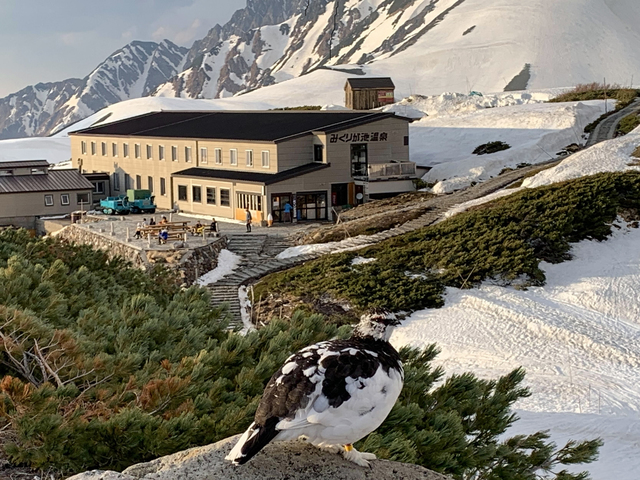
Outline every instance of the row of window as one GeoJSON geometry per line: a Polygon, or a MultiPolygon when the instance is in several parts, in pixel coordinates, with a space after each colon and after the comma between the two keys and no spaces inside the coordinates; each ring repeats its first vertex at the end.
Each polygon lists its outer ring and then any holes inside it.
{"type": "MultiPolygon", "coordinates": [[[[120,191],[121,184],[120,181],[120,175],[117,173],[112,173],[112,182],[114,191],[120,191]]],[[[134,188],[133,180],[129,174],[125,172],[124,177],[124,191],[134,188]]],[[[166,179],[162,176],[160,179],[160,195],[165,196],[167,195],[166,184],[166,179]]],[[[154,188],[154,180],[152,176],[147,176],[147,189],[153,193],[155,189],[154,188]]],[[[139,175],[135,175],[135,189],[142,189],[142,177],[139,175]]]]}
{"type": "MultiPolygon", "coordinates": [[[[77,193],[77,204],[82,204],[87,205],[89,202],[89,193],[77,193]]],[[[53,194],[44,194],[44,206],[50,207],[55,205],[54,196],[53,194]]],[[[66,193],[64,194],[60,194],[60,205],[65,206],[70,206],[70,194],[66,193]]]]}
{"type": "MultiPolygon", "coordinates": [[[[219,205],[225,207],[230,207],[230,190],[225,188],[219,188],[219,205]]],[[[216,194],[217,190],[216,187],[206,187],[206,203],[209,205],[218,205],[216,194]]],[[[197,203],[202,203],[202,186],[192,186],[192,202],[197,203]]],[[[189,201],[188,196],[188,187],[184,185],[178,185],[178,200],[183,201],[189,201]]]]}
{"type": "MultiPolygon", "coordinates": [[[[266,150],[261,152],[261,166],[268,169],[270,165],[270,152],[266,150]]],[[[249,168],[254,166],[254,150],[245,150],[245,163],[249,168]]],[[[222,148],[215,148],[213,160],[215,165],[223,165],[222,148]]],[[[209,160],[207,147],[200,147],[200,164],[208,164],[209,160]]],[[[229,152],[230,165],[238,165],[238,149],[230,149],[229,152]]],[[[184,162],[192,162],[192,148],[188,146],[184,146],[184,162]]],[[[170,157],[172,161],[179,161],[179,152],[177,146],[171,146],[170,151],[170,157]]],[[[160,160],[166,160],[165,150],[165,146],[159,144],[156,157],[160,160]]],[[[146,144],[146,159],[152,160],[154,157],[154,150],[153,145],[146,144]]],[[[111,154],[114,158],[119,156],[119,146],[117,142],[112,142],[111,147],[111,154]]],[[[107,142],[101,142],[100,146],[101,156],[108,156],[108,147],[107,142]]],[[[134,146],[134,158],[141,158],[141,144],[136,143],[134,146]]],[[[130,155],[128,143],[122,143],[122,154],[127,159],[130,155]]],[[[91,155],[97,155],[98,142],[90,142],[91,155]]],[[[87,141],[81,141],[81,150],[82,154],[87,154],[87,141]]]]}

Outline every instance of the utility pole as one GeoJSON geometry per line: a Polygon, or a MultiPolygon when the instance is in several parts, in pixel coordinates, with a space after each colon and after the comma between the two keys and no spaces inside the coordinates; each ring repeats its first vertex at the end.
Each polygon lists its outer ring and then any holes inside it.
{"type": "Polygon", "coordinates": [[[604,78],[603,85],[604,91],[605,109],[605,113],[609,112],[608,111],[607,106],[607,89],[606,78],[604,78]]]}

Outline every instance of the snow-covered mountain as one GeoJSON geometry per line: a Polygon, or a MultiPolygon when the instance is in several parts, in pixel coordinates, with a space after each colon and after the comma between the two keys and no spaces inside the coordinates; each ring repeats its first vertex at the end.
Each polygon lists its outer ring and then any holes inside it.
{"type": "Polygon", "coordinates": [[[85,79],[77,91],[67,98],[70,87],[51,87],[51,93],[22,94],[32,100],[17,102],[16,94],[0,100],[0,138],[49,134],[118,101],[147,95],[198,99],[229,97],[305,76],[309,86],[305,103],[318,104],[342,102],[341,83],[347,75],[391,76],[396,84],[396,99],[418,93],[424,95],[477,90],[485,92],[559,87],[604,80],[627,85],[640,78],[640,55],[636,52],[640,41],[640,3],[636,0],[529,0],[292,0],[247,0],[247,7],[237,11],[224,26],[217,25],[187,51],[170,43],[134,42],[110,57],[85,79]],[[334,74],[331,95],[324,81],[327,72],[334,74]]]}
{"type": "Polygon", "coordinates": [[[69,79],[61,82],[42,84],[31,86],[0,100],[0,139],[17,138],[29,136],[45,136],[86,117],[105,107],[121,101],[148,95],[159,86],[182,70],[188,49],[178,46],[167,40],[160,43],[134,41],[111,55],[84,79],[69,79]]]}

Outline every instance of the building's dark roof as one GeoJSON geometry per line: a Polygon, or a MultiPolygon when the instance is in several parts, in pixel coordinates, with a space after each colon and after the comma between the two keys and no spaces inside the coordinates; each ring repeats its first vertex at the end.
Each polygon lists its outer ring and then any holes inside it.
{"type": "Polygon", "coordinates": [[[292,178],[317,171],[329,167],[331,163],[310,163],[274,174],[249,172],[236,170],[224,170],[218,169],[193,167],[173,174],[172,176],[199,178],[207,178],[229,180],[235,180],[252,183],[259,183],[267,185],[274,184],[292,178]]]}
{"type": "Polygon", "coordinates": [[[75,169],[67,170],[50,170],[48,174],[12,176],[6,176],[0,177],[0,194],[7,193],[22,193],[37,192],[60,191],[89,190],[93,190],[93,185],[75,169]]]}
{"type": "Polygon", "coordinates": [[[395,87],[390,77],[381,77],[371,78],[363,77],[361,78],[348,78],[347,82],[353,89],[372,88],[376,89],[379,88],[390,88],[394,89],[395,87]]]}
{"type": "Polygon", "coordinates": [[[46,160],[26,160],[22,161],[0,161],[0,169],[27,168],[40,168],[49,166],[49,162],[46,160]]]}
{"type": "Polygon", "coordinates": [[[103,172],[97,172],[89,173],[85,172],[84,174],[83,172],[83,176],[89,180],[109,180],[111,176],[107,173],[103,172]]]}
{"type": "Polygon", "coordinates": [[[395,116],[391,113],[352,111],[228,111],[202,112],[166,111],[151,113],[101,126],[93,127],[73,132],[77,134],[180,138],[196,138],[259,141],[277,142],[287,140],[316,131],[323,132],[329,130],[343,129],[395,116]]]}

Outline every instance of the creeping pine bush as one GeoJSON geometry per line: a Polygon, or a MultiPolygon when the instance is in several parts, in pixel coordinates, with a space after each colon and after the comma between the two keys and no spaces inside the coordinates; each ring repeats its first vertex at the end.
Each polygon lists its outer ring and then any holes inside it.
{"type": "Polygon", "coordinates": [[[623,88],[619,85],[606,84],[594,82],[589,84],[580,84],[572,89],[561,94],[548,101],[553,102],[568,102],[594,100],[614,99],[617,101],[616,108],[620,109],[629,105],[636,97],[640,95],[640,91],[630,88],[623,88]]]}
{"type": "Polygon", "coordinates": [[[346,300],[361,311],[374,306],[382,306],[397,311],[436,308],[442,305],[445,286],[470,287],[490,277],[523,286],[544,284],[545,276],[539,265],[541,260],[556,263],[569,259],[570,243],[589,238],[603,240],[611,233],[610,224],[619,212],[640,210],[640,174],[636,172],[600,174],[549,186],[521,191],[480,208],[457,215],[442,222],[386,241],[359,251],[325,256],[293,269],[267,276],[255,288],[256,294],[264,297],[270,292],[281,292],[318,300],[325,292],[337,299],[346,300]],[[352,265],[352,259],[358,255],[377,260],[369,263],[352,265]]]}
{"type": "Polygon", "coordinates": [[[640,125],[640,115],[635,113],[630,115],[626,116],[621,120],[619,124],[617,133],[621,135],[625,135],[629,133],[635,129],[640,125]]]}
{"type": "Polygon", "coordinates": [[[511,148],[510,144],[500,141],[490,142],[476,147],[472,153],[477,155],[481,155],[494,153],[511,148]]]}
{"type": "MultiPolygon", "coordinates": [[[[172,281],[160,282],[171,274],[160,271],[158,279],[150,278],[120,260],[109,260],[100,252],[51,240],[30,239],[25,231],[0,232],[0,426],[4,433],[1,446],[13,462],[67,474],[94,468],[120,469],[190,447],[214,442],[245,430],[251,421],[266,382],[292,352],[317,341],[348,336],[350,327],[336,327],[317,315],[294,314],[289,322],[277,320],[257,332],[242,336],[226,331],[225,311],[210,309],[207,291],[198,287],[180,291],[172,281]]],[[[443,370],[429,366],[438,352],[433,345],[423,351],[404,348],[401,352],[406,371],[404,393],[381,428],[361,442],[361,446],[385,458],[418,463],[461,479],[537,479],[562,465],[592,461],[597,454],[600,440],[570,443],[558,451],[543,431],[502,441],[500,437],[516,419],[510,406],[530,393],[520,385],[525,373],[518,369],[497,380],[480,380],[471,374],[457,375],[443,380],[443,370]]],[[[549,477],[565,480],[586,478],[561,472],[549,477]]]]}

